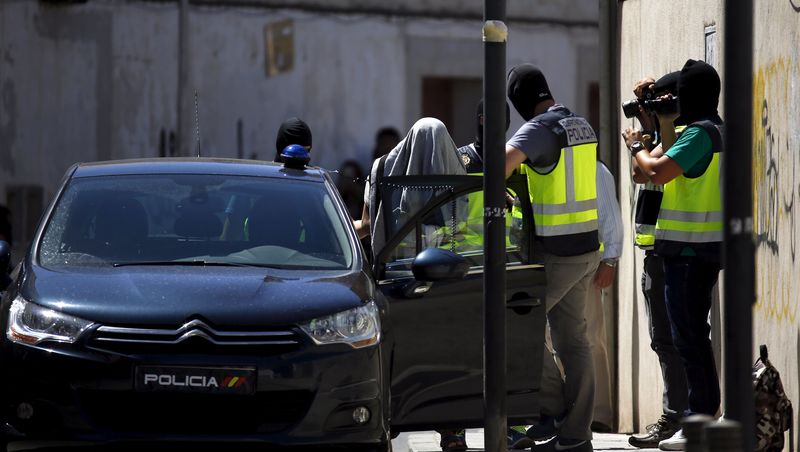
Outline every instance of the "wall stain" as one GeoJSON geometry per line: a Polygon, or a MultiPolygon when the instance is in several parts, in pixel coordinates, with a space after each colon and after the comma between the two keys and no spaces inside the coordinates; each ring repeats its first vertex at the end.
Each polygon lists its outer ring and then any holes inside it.
{"type": "Polygon", "coordinates": [[[17,101],[16,92],[12,81],[6,80],[0,88],[0,169],[14,176],[16,171],[15,162],[12,152],[12,148],[15,142],[17,126],[16,122],[17,116],[17,101]],[[6,118],[4,123],[3,117],[6,118]]]}
{"type": "Polygon", "coordinates": [[[113,66],[112,43],[112,13],[105,11],[84,11],[80,9],[43,7],[33,19],[35,29],[40,36],[57,42],[61,40],[94,43],[96,55],[96,64],[94,77],[96,101],[95,127],[96,153],[92,158],[99,160],[109,160],[112,156],[112,137],[111,132],[113,128],[112,119],[113,106],[112,71],[113,66]]]}
{"type": "Polygon", "coordinates": [[[6,49],[6,50],[3,57],[4,61],[10,66],[14,67],[15,60],[12,55],[10,49],[6,49]]]}

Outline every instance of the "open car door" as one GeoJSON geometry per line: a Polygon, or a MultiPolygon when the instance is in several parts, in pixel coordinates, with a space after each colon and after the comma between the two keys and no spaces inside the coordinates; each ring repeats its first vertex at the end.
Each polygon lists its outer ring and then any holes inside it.
{"type": "MultiPolygon", "coordinates": [[[[482,426],[484,418],[483,405],[483,204],[481,176],[426,176],[384,177],[379,186],[386,241],[385,246],[378,250],[373,264],[379,289],[388,301],[394,345],[391,368],[392,426],[394,431],[482,426]],[[464,279],[426,282],[416,280],[412,272],[413,259],[422,251],[433,247],[446,249],[463,257],[470,265],[464,279]]],[[[515,194],[514,208],[507,211],[506,227],[507,279],[506,300],[495,300],[508,306],[507,325],[507,402],[509,425],[533,423],[539,413],[538,398],[545,330],[545,273],[542,265],[534,262],[532,245],[533,231],[531,205],[524,176],[514,176],[509,181],[509,192],[515,194]]]]}

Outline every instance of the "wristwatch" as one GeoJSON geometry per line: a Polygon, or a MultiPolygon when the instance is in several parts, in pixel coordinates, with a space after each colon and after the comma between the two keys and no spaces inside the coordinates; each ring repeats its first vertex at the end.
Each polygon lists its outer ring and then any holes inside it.
{"type": "Polygon", "coordinates": [[[646,149],[645,145],[640,141],[634,141],[631,145],[630,147],[631,155],[634,156],[639,152],[646,149]]]}
{"type": "Polygon", "coordinates": [[[617,266],[618,260],[619,259],[614,258],[610,258],[608,259],[604,259],[600,262],[603,264],[604,264],[609,267],[614,268],[617,266]]]}

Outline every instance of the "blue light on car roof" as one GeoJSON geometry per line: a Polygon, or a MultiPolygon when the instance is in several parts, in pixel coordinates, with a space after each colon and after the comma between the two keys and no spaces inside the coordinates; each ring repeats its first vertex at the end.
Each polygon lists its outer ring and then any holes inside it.
{"type": "Polygon", "coordinates": [[[284,166],[288,168],[300,169],[304,169],[310,160],[310,155],[308,150],[303,146],[295,144],[284,147],[281,153],[281,157],[284,162],[284,166]]]}

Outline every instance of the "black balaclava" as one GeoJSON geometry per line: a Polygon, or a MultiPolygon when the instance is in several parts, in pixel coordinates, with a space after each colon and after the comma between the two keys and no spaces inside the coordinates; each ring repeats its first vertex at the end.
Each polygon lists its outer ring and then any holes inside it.
{"type": "Polygon", "coordinates": [[[674,71],[663,76],[656,81],[653,86],[653,91],[657,97],[658,96],[669,93],[670,94],[677,95],[677,90],[678,82],[680,75],[680,71],[674,71]]]}
{"type": "Polygon", "coordinates": [[[511,69],[508,75],[507,82],[507,91],[508,97],[512,104],[525,121],[528,121],[534,117],[534,111],[537,105],[541,102],[553,98],[544,75],[540,70],[531,64],[526,63],[517,66],[511,69]]]}
{"type": "Polygon", "coordinates": [[[683,124],[690,124],[699,120],[718,117],[717,110],[721,85],[719,76],[713,67],[702,61],[697,61],[689,59],[681,70],[677,86],[679,99],[680,120],[683,124]]]}
{"type": "Polygon", "coordinates": [[[275,162],[282,162],[280,154],[286,146],[294,144],[311,147],[312,145],[312,134],[310,129],[306,123],[298,118],[294,117],[288,119],[282,123],[278,131],[276,141],[276,153],[275,162]]]}
{"type": "MultiPolygon", "coordinates": [[[[672,94],[673,96],[677,96],[677,86],[680,75],[680,71],[675,71],[665,75],[660,78],[653,84],[652,89],[655,96],[661,96],[665,94],[672,94]]],[[[660,125],[658,121],[654,121],[655,129],[660,135],[660,125]]],[[[683,124],[682,119],[679,118],[674,121],[675,125],[683,124]]]]}
{"type": "MultiPolygon", "coordinates": [[[[474,142],[474,146],[478,154],[483,158],[482,140],[483,142],[483,125],[481,120],[483,116],[484,112],[484,99],[481,99],[477,106],[476,120],[477,128],[477,134],[474,142]]],[[[506,114],[505,128],[506,132],[510,126],[510,107],[506,101],[506,114]]]]}

